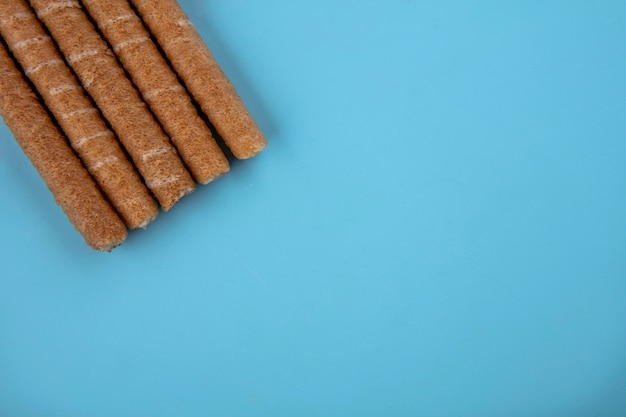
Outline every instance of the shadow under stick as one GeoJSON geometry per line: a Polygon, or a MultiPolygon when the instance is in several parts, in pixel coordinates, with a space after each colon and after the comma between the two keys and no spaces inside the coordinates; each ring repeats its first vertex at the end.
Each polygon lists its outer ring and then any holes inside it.
{"type": "Polygon", "coordinates": [[[176,0],[131,0],[146,24],[159,43],[174,68],[235,157],[242,159],[252,157],[263,149],[267,143],[265,138],[234,88],[217,63],[193,25],[176,0]]]}
{"type": "Polygon", "coordinates": [[[169,136],[192,175],[199,183],[206,184],[229,171],[228,161],[213,138],[209,128],[198,114],[186,91],[157,48],[140,19],[126,0],[82,0],[83,5],[96,23],[127,71],[145,100],[169,136]]]}
{"type": "Polygon", "coordinates": [[[195,189],[195,183],[183,164],[174,148],[128,78],[104,40],[100,36],[79,3],[74,0],[30,0],[31,5],[54,38],[66,59],[81,81],[83,86],[91,96],[118,136],[146,183],[161,205],[164,210],[168,210],[181,198],[195,189]]]}
{"type": "Polygon", "coordinates": [[[59,54],[53,41],[49,36],[25,0],[14,0],[0,3],[0,32],[5,40],[9,49],[35,87],[90,173],[129,228],[144,227],[158,215],[158,206],[121,148],[115,135],[107,126],[99,113],[59,54]]]}
{"type": "Polygon", "coordinates": [[[98,250],[110,250],[123,242],[127,235],[127,230],[123,222],[104,198],[91,177],[67,143],[65,138],[54,125],[51,119],[5,49],[4,45],[0,44],[0,112],[5,123],[13,133],[18,143],[48,186],[55,200],[61,207],[71,222],[81,234],[89,246],[98,250]]]}

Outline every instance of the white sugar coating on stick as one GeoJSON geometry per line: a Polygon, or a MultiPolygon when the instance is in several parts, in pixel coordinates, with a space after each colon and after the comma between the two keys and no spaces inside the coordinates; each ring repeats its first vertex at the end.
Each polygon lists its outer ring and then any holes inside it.
{"type": "Polygon", "coordinates": [[[170,138],[196,181],[205,184],[226,173],[229,169],[228,161],[212,136],[210,130],[198,113],[186,91],[157,48],[143,24],[127,0],[109,0],[105,2],[98,0],[83,0],[83,4],[110,44],[144,98],[170,138]]]}
{"type": "Polygon", "coordinates": [[[25,0],[13,0],[0,3],[0,21],[5,22],[0,28],[0,32],[18,62],[22,66],[46,105],[57,121],[73,147],[104,193],[130,229],[149,223],[158,213],[158,206],[120,146],[115,136],[109,129],[99,113],[63,60],[55,45],[25,0]],[[115,161],[115,163],[102,164],[102,160],[115,161]]]}
{"type": "Polygon", "coordinates": [[[79,3],[75,1],[47,0],[30,0],[30,4],[47,28],[86,89],[96,103],[124,146],[144,180],[164,210],[168,210],[183,196],[195,190],[195,183],[168,138],[150,112],[106,43],[100,36],[79,3]],[[170,151],[159,154],[158,158],[151,158],[149,162],[144,161],[144,155],[160,148],[166,148],[170,151]],[[177,181],[163,182],[164,178],[176,177],[177,181]]]}
{"type": "Polygon", "coordinates": [[[262,150],[267,144],[266,140],[236,91],[217,63],[193,25],[176,0],[130,0],[167,56],[170,62],[206,115],[235,157],[243,159],[253,156],[262,150]]]}
{"type": "Polygon", "coordinates": [[[55,199],[74,226],[83,237],[88,245],[97,250],[105,250],[109,251],[123,242],[127,235],[127,230],[123,222],[102,195],[91,177],[67,143],[66,139],[56,127],[46,111],[8,54],[3,44],[0,43],[0,112],[5,123],[13,133],[16,140],[41,176],[55,199]]]}

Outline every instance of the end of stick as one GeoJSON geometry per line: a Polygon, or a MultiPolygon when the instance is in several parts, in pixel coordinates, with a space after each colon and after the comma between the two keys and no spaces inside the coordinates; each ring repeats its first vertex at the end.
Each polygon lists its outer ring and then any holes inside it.
{"type": "Polygon", "coordinates": [[[126,228],[116,230],[117,234],[110,236],[108,236],[104,239],[96,241],[87,241],[88,245],[93,249],[98,251],[102,251],[111,252],[115,248],[123,243],[127,236],[128,232],[126,228]]]}
{"type": "Polygon", "coordinates": [[[242,141],[242,146],[237,146],[236,150],[234,146],[230,149],[234,157],[238,159],[243,160],[248,159],[253,157],[262,151],[267,145],[267,141],[262,135],[253,137],[249,140],[242,141]]]}

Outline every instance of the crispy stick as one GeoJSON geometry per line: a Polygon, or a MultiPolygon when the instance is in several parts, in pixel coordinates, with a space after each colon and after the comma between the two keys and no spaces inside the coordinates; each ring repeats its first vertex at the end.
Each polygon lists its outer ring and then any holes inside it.
{"type": "Polygon", "coordinates": [[[187,93],[159,51],[139,18],[126,0],[82,0],[83,4],[110,44],[146,101],[170,138],[196,181],[205,184],[226,173],[229,169],[228,161],[212,137],[210,130],[198,114],[187,93]]]}
{"type": "Polygon", "coordinates": [[[178,200],[195,189],[195,183],[179,158],[176,151],[142,100],[102,38],[98,34],[80,5],[76,0],[30,0],[30,4],[55,39],[67,61],[80,79],[83,86],[94,100],[120,139],[149,188],[166,211],[178,200]]]}
{"type": "Polygon", "coordinates": [[[3,44],[0,44],[0,112],[5,123],[13,133],[18,143],[39,173],[52,193],[55,200],[61,207],[71,222],[82,235],[88,245],[97,250],[110,250],[121,243],[127,235],[127,229],[122,221],[101,194],[96,185],[53,122],[48,114],[9,56],[3,44]]]}
{"type": "Polygon", "coordinates": [[[0,3],[0,32],[14,56],[38,91],[50,111],[54,116],[75,150],[108,199],[123,219],[129,228],[144,227],[158,215],[158,206],[122,150],[113,132],[109,130],[99,113],[62,59],[51,39],[47,34],[25,0],[13,0],[0,3]]]}
{"type": "Polygon", "coordinates": [[[263,149],[267,142],[230,82],[225,75],[189,19],[175,0],[131,0],[151,32],[156,38],[174,68],[235,157],[242,159],[251,157],[263,149]]]}

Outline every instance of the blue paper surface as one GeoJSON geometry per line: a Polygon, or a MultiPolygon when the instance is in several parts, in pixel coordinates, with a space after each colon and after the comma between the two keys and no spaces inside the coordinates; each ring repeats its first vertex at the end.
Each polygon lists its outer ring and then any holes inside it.
{"type": "Polygon", "coordinates": [[[111,253],[92,252],[70,225],[5,126],[0,127],[1,262],[0,277],[0,416],[274,416],[484,416],[626,416],[626,3],[622,1],[311,1],[180,1],[269,140],[267,149],[251,160],[233,162],[230,174],[188,196],[144,230],[131,232],[127,241],[111,253]]]}

